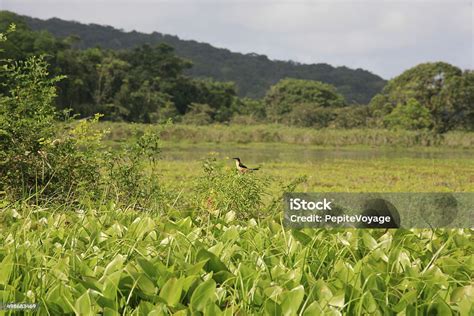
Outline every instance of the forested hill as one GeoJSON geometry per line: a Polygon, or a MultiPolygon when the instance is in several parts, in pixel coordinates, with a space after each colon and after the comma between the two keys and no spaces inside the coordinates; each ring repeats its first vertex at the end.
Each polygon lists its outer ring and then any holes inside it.
{"type": "MultiPolygon", "coordinates": [[[[108,26],[93,24],[85,24],[53,18],[48,20],[43,20],[24,16],[25,21],[33,30],[46,30],[58,37],[64,37],[72,35],[78,35],[80,40],[77,44],[79,48],[86,48],[98,46],[113,49],[125,49],[148,43],[152,44],[164,42],[174,47],[178,56],[190,59],[194,65],[187,73],[194,77],[209,77],[221,81],[232,81],[236,83],[240,96],[255,97],[262,97],[269,87],[283,78],[294,78],[320,81],[334,85],[349,103],[368,103],[373,96],[380,91],[385,84],[385,80],[380,77],[362,69],[355,70],[345,67],[333,67],[325,63],[311,64],[299,64],[294,62],[270,60],[265,55],[235,53],[225,49],[214,47],[208,44],[190,40],[183,40],[175,36],[167,35],[155,32],[151,34],[140,33],[135,31],[127,32],[108,26]]],[[[318,60],[317,55],[313,59],[318,60]]]]}

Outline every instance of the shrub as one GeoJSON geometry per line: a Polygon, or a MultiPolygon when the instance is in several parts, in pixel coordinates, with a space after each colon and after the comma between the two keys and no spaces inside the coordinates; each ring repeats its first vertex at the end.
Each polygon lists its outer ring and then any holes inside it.
{"type": "Polygon", "coordinates": [[[231,212],[239,218],[251,218],[258,217],[263,204],[263,198],[267,193],[267,180],[262,178],[256,173],[250,173],[242,174],[234,170],[225,169],[222,164],[219,164],[215,158],[209,158],[204,161],[203,167],[204,171],[204,175],[197,180],[195,191],[197,194],[198,209],[203,212],[207,212],[214,215],[221,215],[231,212]]]}
{"type": "Polygon", "coordinates": [[[242,100],[241,98],[241,103],[238,108],[238,113],[242,115],[250,116],[251,117],[255,120],[263,120],[266,118],[266,114],[265,105],[263,101],[264,100],[258,100],[247,98],[243,98],[242,100]]]}
{"type": "Polygon", "coordinates": [[[258,121],[256,120],[254,116],[248,115],[234,115],[231,120],[230,122],[231,124],[246,125],[253,125],[258,124],[258,121]]]}
{"type": "Polygon", "coordinates": [[[69,200],[77,197],[77,192],[97,182],[100,165],[100,158],[96,150],[103,133],[91,130],[91,124],[98,122],[99,116],[95,117],[92,122],[82,121],[68,131],[62,131],[56,120],[58,114],[55,110],[53,103],[56,93],[55,84],[64,77],[57,76],[50,78],[47,69],[47,63],[40,57],[31,57],[24,61],[7,62],[4,67],[5,86],[7,93],[0,97],[1,104],[0,113],[0,182],[2,186],[0,190],[13,197],[28,196],[34,193],[37,199],[50,199],[69,200]]]}
{"type": "Polygon", "coordinates": [[[91,193],[90,184],[94,184],[98,181],[101,158],[97,148],[104,133],[92,130],[92,125],[98,122],[99,115],[89,122],[85,120],[81,121],[70,130],[64,131],[56,120],[58,116],[53,104],[56,93],[55,84],[64,77],[57,76],[50,78],[47,69],[47,63],[40,57],[31,57],[24,61],[14,62],[7,62],[4,68],[5,85],[7,93],[0,97],[2,106],[0,110],[0,182],[2,186],[0,190],[13,197],[28,196],[34,193],[37,198],[67,200],[74,199],[82,188],[89,188],[83,191],[91,193]]]}
{"type": "Polygon", "coordinates": [[[377,117],[383,122],[383,118],[401,104],[408,104],[409,100],[413,99],[417,101],[428,110],[431,116],[430,129],[438,133],[444,133],[455,128],[463,126],[465,119],[472,111],[474,81],[469,78],[471,76],[469,71],[463,73],[459,68],[443,62],[437,62],[433,63],[423,63],[409,69],[388,82],[381,93],[376,96],[371,100],[370,105],[377,117]]]}
{"type": "Polygon", "coordinates": [[[47,65],[43,58],[31,57],[25,61],[15,62],[7,62],[3,67],[5,82],[6,94],[0,97],[0,145],[0,183],[5,186],[2,190],[8,190],[16,195],[23,191],[29,191],[39,186],[45,186],[50,180],[51,176],[47,150],[50,146],[55,133],[54,121],[55,115],[53,100],[56,95],[55,85],[62,77],[48,78],[47,65]]]}
{"type": "Polygon", "coordinates": [[[334,86],[317,81],[294,79],[284,79],[279,82],[270,88],[266,95],[264,100],[266,107],[268,118],[275,123],[281,121],[284,115],[290,113],[294,107],[300,104],[313,104],[318,107],[328,108],[329,107],[343,107],[345,104],[345,100],[336,90],[334,86]]]}
{"type": "Polygon", "coordinates": [[[335,118],[335,113],[334,109],[321,107],[314,104],[299,104],[294,106],[291,112],[284,118],[284,122],[288,124],[303,127],[312,127],[321,128],[328,127],[333,119],[335,118]]]}
{"type": "Polygon", "coordinates": [[[160,130],[156,128],[152,129],[150,128],[141,135],[137,135],[139,131],[137,128],[134,132],[136,141],[131,144],[125,144],[120,149],[108,152],[108,156],[105,173],[105,186],[108,198],[115,199],[118,203],[127,204],[134,204],[142,208],[151,206],[160,197],[160,189],[158,180],[156,176],[156,167],[160,152],[160,130]]]}
{"type": "Polygon", "coordinates": [[[350,106],[342,108],[336,109],[336,116],[334,120],[331,124],[332,127],[339,128],[355,128],[366,127],[370,123],[371,115],[369,107],[365,105],[353,105],[355,106],[350,106]]]}

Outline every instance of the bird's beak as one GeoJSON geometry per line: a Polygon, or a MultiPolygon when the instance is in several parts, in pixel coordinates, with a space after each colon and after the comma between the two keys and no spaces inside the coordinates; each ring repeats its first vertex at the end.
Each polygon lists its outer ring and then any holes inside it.
{"type": "Polygon", "coordinates": [[[240,158],[233,158],[231,159],[237,160],[240,158]]]}

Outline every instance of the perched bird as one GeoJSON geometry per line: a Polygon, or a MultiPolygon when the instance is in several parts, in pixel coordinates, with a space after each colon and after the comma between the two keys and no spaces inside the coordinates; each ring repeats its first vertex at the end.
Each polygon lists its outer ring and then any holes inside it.
{"type": "Polygon", "coordinates": [[[255,171],[260,169],[258,168],[249,168],[243,164],[241,162],[240,158],[236,157],[238,158],[233,158],[235,161],[237,170],[242,173],[245,173],[249,171],[255,171]]]}

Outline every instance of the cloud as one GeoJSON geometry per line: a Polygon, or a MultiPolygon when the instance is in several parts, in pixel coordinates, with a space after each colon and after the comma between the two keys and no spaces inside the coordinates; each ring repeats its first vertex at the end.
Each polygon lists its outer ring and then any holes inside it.
{"type": "Polygon", "coordinates": [[[108,24],[118,28],[148,32],[156,31],[176,35],[186,39],[193,39],[244,53],[253,52],[264,54],[273,59],[294,60],[309,63],[325,63],[367,69],[386,78],[392,77],[421,62],[442,60],[464,68],[473,68],[473,8],[471,2],[435,1],[300,1],[244,0],[223,2],[199,0],[152,1],[74,0],[67,1],[51,0],[38,1],[27,0],[4,0],[4,9],[42,18],[56,17],[90,23],[108,24]]]}

